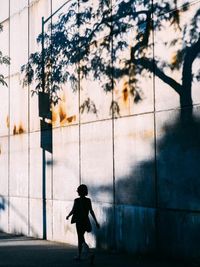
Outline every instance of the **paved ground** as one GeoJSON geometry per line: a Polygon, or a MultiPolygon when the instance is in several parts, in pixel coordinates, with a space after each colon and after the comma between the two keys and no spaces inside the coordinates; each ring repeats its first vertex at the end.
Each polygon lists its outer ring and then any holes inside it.
{"type": "MultiPolygon", "coordinates": [[[[73,259],[76,254],[77,248],[66,244],[34,239],[22,236],[16,236],[0,233],[0,266],[9,267],[54,267],[80,267],[91,266],[89,260],[84,260],[80,262],[73,261],[73,259]]],[[[165,267],[192,267],[190,265],[178,262],[165,261],[152,259],[137,259],[123,254],[106,252],[104,251],[95,251],[95,259],[94,266],[97,267],[165,267]]]]}

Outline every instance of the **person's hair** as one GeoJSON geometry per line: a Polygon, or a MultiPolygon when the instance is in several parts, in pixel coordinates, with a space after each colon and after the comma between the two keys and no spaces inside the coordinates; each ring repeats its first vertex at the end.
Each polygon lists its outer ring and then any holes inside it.
{"type": "Polygon", "coordinates": [[[77,191],[80,196],[84,196],[88,195],[88,189],[86,185],[85,184],[81,184],[77,189],[77,191]]]}

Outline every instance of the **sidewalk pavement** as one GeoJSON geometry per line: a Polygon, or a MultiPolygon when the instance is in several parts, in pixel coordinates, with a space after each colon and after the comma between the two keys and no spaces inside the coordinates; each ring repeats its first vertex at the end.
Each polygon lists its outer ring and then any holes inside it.
{"type": "MultiPolygon", "coordinates": [[[[48,241],[22,236],[16,236],[3,233],[0,233],[0,267],[68,267],[82,267],[91,266],[90,261],[88,260],[83,260],[79,262],[73,260],[74,257],[77,253],[77,248],[73,246],[66,244],[55,242],[48,241]]],[[[96,250],[95,255],[94,265],[92,266],[99,267],[166,267],[182,267],[189,266],[179,262],[165,261],[161,260],[149,259],[142,259],[144,258],[137,259],[129,255],[122,254],[96,250]]]]}

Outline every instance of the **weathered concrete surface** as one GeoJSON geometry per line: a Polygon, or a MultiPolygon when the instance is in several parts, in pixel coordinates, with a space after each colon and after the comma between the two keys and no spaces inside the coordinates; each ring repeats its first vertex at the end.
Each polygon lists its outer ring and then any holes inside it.
{"type": "Polygon", "coordinates": [[[0,177],[0,195],[8,196],[8,165],[9,164],[8,159],[9,155],[8,148],[8,137],[5,136],[0,138],[0,164],[1,168],[0,177]]]}
{"type": "Polygon", "coordinates": [[[200,169],[199,161],[200,153],[200,124],[199,107],[193,108],[193,117],[191,118],[189,110],[182,111],[182,115],[177,111],[171,111],[158,113],[156,117],[157,131],[157,147],[158,193],[159,206],[163,208],[169,208],[194,210],[199,211],[200,209],[199,203],[200,187],[200,181],[199,177],[200,169]]]}
{"type": "MultiPolygon", "coordinates": [[[[183,30],[186,24],[191,23],[193,18],[200,7],[200,1],[190,1],[186,12],[182,12],[182,8],[183,4],[189,3],[185,0],[180,0],[175,2],[171,6],[172,10],[170,11],[179,13],[180,17],[179,22],[179,26],[175,29],[176,26],[169,21],[165,22],[163,31],[154,30],[154,48],[154,55],[156,60],[161,63],[165,62],[166,66],[161,68],[167,76],[174,79],[178,84],[182,85],[183,79],[183,62],[179,62],[180,66],[175,68],[178,64],[178,51],[180,52],[183,48],[186,42],[188,47],[193,43],[193,39],[187,43],[189,32],[183,34],[183,30]],[[175,67],[167,67],[166,68],[167,64],[175,67]],[[172,43],[173,41],[176,41],[172,44],[172,43]]],[[[170,83],[164,81],[155,76],[155,110],[164,110],[178,108],[180,107],[180,96],[171,87],[170,83]]],[[[199,81],[195,79],[192,79],[192,96],[193,104],[199,104],[200,102],[199,81]]],[[[200,60],[196,58],[192,65],[192,72],[194,76],[198,73],[200,60]]],[[[162,24],[163,14],[155,20],[159,20],[162,24]]],[[[160,4],[163,0],[156,0],[155,2],[160,4]]],[[[185,105],[189,104],[189,97],[186,101],[185,105]]]]}
{"type": "MultiPolygon", "coordinates": [[[[8,135],[9,118],[8,113],[9,115],[9,92],[7,88],[0,83],[0,100],[1,98],[0,105],[1,106],[0,119],[1,124],[0,131],[0,136],[4,136],[8,135]]],[[[3,24],[3,30],[1,33],[1,37],[3,41],[0,42],[0,50],[3,54],[4,55],[8,55],[9,53],[9,21],[5,20],[3,24]]],[[[8,2],[4,1],[5,3],[1,8],[0,16],[2,20],[6,19],[8,15],[8,2]]],[[[9,70],[8,66],[1,67],[3,66],[1,65],[0,67],[1,73],[5,78],[6,83],[8,84],[9,80],[8,78],[9,70]]]]}
{"type": "Polygon", "coordinates": [[[76,231],[75,224],[72,225],[71,222],[71,218],[68,220],[66,220],[66,217],[71,210],[73,205],[73,201],[64,201],[54,200],[53,205],[53,239],[60,242],[66,242],[75,245],[77,245],[76,235],[76,231]]]}
{"type": "MultiPolygon", "coordinates": [[[[171,210],[167,211],[162,211],[162,209],[159,213],[158,225],[159,241],[159,249],[162,254],[169,257],[180,258],[184,259],[185,258],[189,258],[193,260],[199,259],[200,254],[199,245],[200,233],[199,229],[200,225],[200,217],[199,213],[184,211],[175,211],[171,210]]],[[[200,263],[195,266],[200,266],[200,263]]]]}
{"type": "Polygon", "coordinates": [[[27,197],[28,197],[28,165],[29,167],[28,160],[28,135],[26,134],[19,134],[21,135],[10,136],[10,147],[9,168],[9,190],[10,196],[27,197]]]}
{"type": "MultiPolygon", "coordinates": [[[[5,267],[50,267],[48,266],[57,267],[64,267],[68,266],[72,267],[79,266],[91,266],[89,260],[84,260],[80,262],[74,261],[73,259],[77,252],[77,248],[71,245],[53,242],[44,241],[42,240],[29,238],[22,236],[13,236],[2,233],[0,235],[0,249],[1,261],[0,266],[5,267]]],[[[161,260],[148,258],[144,259],[131,257],[130,255],[127,255],[96,250],[92,250],[95,254],[94,266],[99,267],[103,266],[108,267],[134,267],[183,267],[187,265],[182,262],[174,262],[166,260],[161,260]]]]}
{"type": "Polygon", "coordinates": [[[64,200],[71,201],[75,198],[76,194],[76,190],[79,184],[79,128],[76,124],[76,126],[72,126],[63,128],[58,128],[53,130],[53,160],[51,165],[53,169],[53,198],[56,200],[64,200]],[[62,149],[59,148],[62,147],[62,149]]]}
{"type": "Polygon", "coordinates": [[[115,176],[116,198],[116,204],[129,204],[154,207],[155,201],[155,184],[154,179],[155,175],[154,154],[154,125],[153,114],[144,114],[133,117],[121,118],[115,120],[114,125],[114,130],[115,136],[114,141],[115,149],[114,147],[115,155],[114,154],[115,162],[115,176]]]}
{"type": "Polygon", "coordinates": [[[18,197],[11,197],[10,196],[8,206],[9,204],[9,232],[19,234],[28,235],[29,228],[29,224],[28,222],[29,218],[28,207],[28,198],[18,197]]]}
{"type": "MultiPolygon", "coordinates": [[[[116,73],[114,80],[114,84],[113,97],[114,101],[118,104],[119,110],[119,115],[123,117],[124,116],[135,115],[137,114],[153,112],[154,108],[154,93],[153,74],[144,69],[138,72],[135,67],[131,66],[129,71],[129,75],[124,75],[123,78],[118,78],[116,73]],[[131,77],[135,79],[140,86],[136,88],[137,87],[133,81],[131,81],[131,77]]],[[[128,22],[133,27],[128,27],[125,32],[124,30],[119,37],[114,35],[113,40],[113,49],[117,49],[116,48],[120,40],[126,41],[127,47],[117,53],[116,57],[113,63],[116,68],[122,69],[125,67],[123,63],[130,59],[130,48],[135,40],[137,35],[135,22],[136,21],[132,20],[128,22]]],[[[150,58],[153,58],[153,51],[152,47],[148,47],[146,53],[150,58]]],[[[117,0],[112,2],[114,6],[113,7],[115,10],[119,4],[123,4],[124,1],[117,0]]],[[[141,8],[142,3],[135,2],[134,5],[137,11],[141,8]]],[[[119,21],[125,22],[127,18],[123,18],[119,21]]],[[[152,40],[152,33],[148,39],[152,40]]],[[[143,27],[141,22],[141,28],[143,27]]]]}
{"type": "Polygon", "coordinates": [[[92,247],[96,247],[104,249],[113,249],[115,245],[114,236],[114,227],[115,223],[114,218],[114,209],[112,204],[107,203],[93,202],[92,206],[97,218],[98,218],[98,221],[102,228],[98,229],[97,229],[95,224],[92,218],[90,216],[90,220],[92,224],[92,233],[88,233],[88,240],[91,248],[92,247]]]}
{"type": "Polygon", "coordinates": [[[155,209],[138,207],[134,207],[130,205],[116,205],[116,241],[118,250],[127,251],[137,255],[147,253],[154,253],[156,244],[155,235],[155,209]]]}
{"type": "MultiPolygon", "coordinates": [[[[21,0],[23,1],[19,1],[19,5],[16,5],[16,2],[12,0],[10,4],[10,58],[12,59],[12,63],[10,66],[10,75],[14,75],[18,73],[20,74],[19,71],[24,62],[27,62],[28,58],[28,44],[29,46],[28,40],[29,36],[28,33],[28,29],[29,25],[27,24],[28,18],[28,7],[26,4],[26,8],[22,5],[21,4],[25,1],[27,5],[27,1],[21,0]],[[19,32],[18,27],[20,27],[20,31],[19,32]]],[[[26,93],[27,89],[23,91],[26,93]]]]}
{"type": "Polygon", "coordinates": [[[92,124],[87,124],[81,125],[81,166],[82,182],[88,185],[90,189],[90,193],[92,196],[93,201],[98,201],[102,203],[112,203],[113,201],[112,189],[113,177],[112,142],[112,124],[111,120],[105,121],[96,122],[92,124]]]}
{"type": "MultiPolygon", "coordinates": [[[[69,81],[62,88],[59,105],[52,107],[52,131],[40,132],[40,122],[38,108],[38,97],[30,97],[36,84],[32,84],[29,88],[22,88],[21,65],[26,64],[29,54],[42,50],[36,40],[41,31],[41,16],[46,18],[66,0],[40,0],[28,1],[19,1],[11,0],[9,9],[8,1],[1,1],[0,23],[3,22],[4,29],[0,36],[0,51],[11,56],[11,67],[1,68],[0,72],[6,77],[8,88],[0,86],[0,229],[10,232],[19,233],[41,238],[45,227],[47,239],[76,244],[75,226],[64,219],[73,205],[73,199],[77,197],[76,190],[79,183],[86,183],[89,188],[89,196],[92,200],[94,209],[101,226],[98,232],[94,226],[94,233],[86,235],[90,246],[108,249],[113,248],[141,254],[155,252],[160,246],[160,253],[176,257],[197,257],[199,252],[199,193],[200,184],[199,179],[200,137],[199,114],[200,93],[198,79],[192,79],[193,116],[188,107],[180,109],[180,96],[166,83],[144,70],[135,74],[133,67],[131,76],[139,81],[139,95],[137,101],[133,102],[134,87],[127,73],[122,79],[109,77],[114,83],[113,93],[105,93],[101,87],[105,77],[101,77],[101,82],[94,79],[92,75],[79,79],[80,91],[73,92],[69,81]],[[112,99],[118,103],[119,114],[113,114],[118,118],[113,119],[110,107],[112,99]],[[53,153],[46,152],[42,155],[41,140],[43,136],[46,145],[53,147],[53,153]],[[53,141],[45,137],[53,135],[53,141]],[[82,113],[84,102],[86,111],[82,113]]],[[[144,52],[146,56],[160,62],[160,68],[178,83],[182,82],[182,66],[177,67],[177,51],[187,44],[181,37],[185,23],[192,19],[195,13],[200,7],[200,2],[195,0],[190,2],[186,13],[182,14],[181,7],[187,0],[178,0],[173,3],[171,11],[180,14],[179,27],[165,21],[165,31],[154,31],[149,37],[154,46],[150,45],[144,52]],[[172,45],[174,38],[179,40],[172,45]]],[[[130,59],[130,48],[135,41],[136,33],[133,21],[131,26],[117,38],[127,41],[128,46],[117,55],[113,65],[123,67],[124,61],[130,59]]],[[[106,26],[101,36],[96,35],[97,47],[101,44],[103,37],[110,32],[106,26]]],[[[79,8],[84,11],[89,6],[96,8],[96,2],[91,5],[92,0],[83,2],[79,8]]],[[[199,58],[192,64],[192,71],[195,75],[199,70],[199,58]]],[[[111,49],[103,53],[106,63],[111,62],[111,49]]],[[[88,28],[93,28],[95,21],[79,29],[80,36],[88,28]]],[[[154,14],[154,21],[162,22],[162,16],[154,14]]],[[[114,49],[119,40],[114,36],[111,43],[114,49]]],[[[113,1],[113,11],[123,1],[113,1]]],[[[74,67],[68,70],[78,76],[74,67]]],[[[143,3],[135,7],[138,11],[143,7],[143,3]]],[[[58,13],[51,22],[56,22],[59,18],[58,13]]],[[[91,46],[90,52],[95,54],[95,46],[91,46]]],[[[162,4],[162,0],[156,0],[152,3],[162,4]]],[[[108,259],[100,265],[111,264],[108,259]]],[[[89,60],[80,64],[90,64],[90,54],[89,60]]],[[[141,23],[141,30],[146,26],[141,23]]],[[[67,11],[67,4],[63,12],[67,11]]],[[[123,21],[128,22],[126,17],[123,21]]]]}
{"type": "MultiPolygon", "coordinates": [[[[112,114],[111,108],[112,98],[112,93],[110,92],[105,93],[102,87],[105,83],[111,84],[111,79],[102,73],[99,80],[95,79],[93,75],[91,74],[84,78],[80,79],[80,88],[81,86],[80,95],[80,101],[81,121],[82,123],[87,122],[102,120],[111,118],[112,114]],[[89,107],[89,112],[87,111],[87,107],[89,107]]],[[[102,53],[105,63],[103,64],[108,64],[111,60],[111,45],[109,50],[105,49],[102,53]]],[[[99,57],[100,56],[96,46],[92,46],[90,50],[92,54],[96,53],[99,57]]],[[[82,65],[90,66],[90,62],[92,57],[89,54],[87,61],[85,60],[82,65]]],[[[97,37],[97,47],[99,47],[104,40],[97,37]]],[[[86,3],[86,5],[91,4],[91,0],[86,3]]],[[[88,25],[89,28],[92,25],[88,25]]],[[[80,31],[82,30],[84,29],[80,29],[80,31]]]]}

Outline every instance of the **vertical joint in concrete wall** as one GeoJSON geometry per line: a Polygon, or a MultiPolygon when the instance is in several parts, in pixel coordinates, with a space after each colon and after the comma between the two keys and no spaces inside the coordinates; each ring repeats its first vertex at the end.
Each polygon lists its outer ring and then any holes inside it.
{"type": "MultiPolygon", "coordinates": [[[[30,87],[28,83],[28,101],[28,234],[30,237],[30,87]]],[[[30,10],[29,3],[30,5],[30,0],[28,0],[28,33],[28,57],[29,59],[30,49],[30,16],[30,10]]]]}
{"type": "MultiPolygon", "coordinates": [[[[78,104],[79,120],[78,122],[79,126],[79,184],[81,184],[81,179],[82,181],[81,176],[81,119],[80,102],[80,88],[81,90],[80,85],[80,62],[78,62],[78,104]]],[[[80,4],[79,0],[78,1],[78,14],[80,9],[80,4]]],[[[80,24],[78,20],[78,33],[80,29],[79,30],[80,24]]],[[[79,48],[78,51],[80,51],[79,48]]],[[[78,18],[79,20],[79,17],[78,18]]]]}
{"type": "Polygon", "coordinates": [[[154,0],[151,0],[151,17],[153,26],[152,37],[153,49],[152,47],[153,57],[153,99],[154,117],[154,165],[155,163],[154,168],[155,172],[154,175],[155,193],[155,210],[156,208],[155,215],[155,249],[157,252],[159,247],[158,242],[158,232],[159,234],[158,225],[158,211],[159,213],[158,206],[158,186],[157,167],[157,147],[156,128],[156,104],[155,85],[155,67],[154,63],[155,59],[155,46],[154,27],[154,19],[153,4],[154,0]]]}
{"type": "Polygon", "coordinates": [[[46,213],[46,158],[45,151],[46,150],[42,149],[43,166],[42,181],[42,196],[43,212],[43,239],[46,239],[47,237],[47,228],[46,224],[47,226],[46,213]]]}
{"type": "MultiPolygon", "coordinates": [[[[113,108],[112,111],[112,142],[113,166],[113,249],[116,250],[116,199],[115,182],[115,122],[114,120],[115,116],[113,108]]],[[[113,63],[114,59],[113,42],[113,21],[111,21],[111,56],[112,72],[111,76],[112,90],[112,104],[114,100],[114,91],[113,93],[114,87],[113,63]]],[[[112,0],[111,1],[111,10],[110,8],[111,16],[113,12],[112,7],[112,0]]],[[[112,19],[112,16],[111,17],[112,19]]]]}
{"type": "MultiPolygon", "coordinates": [[[[10,124],[9,122],[8,128],[8,232],[10,232],[10,124]]],[[[9,120],[10,122],[10,65],[9,63],[8,72],[8,103],[8,114],[9,120]]],[[[8,53],[10,58],[10,0],[9,1],[9,8],[8,12],[9,22],[9,28],[8,33],[9,31],[8,42],[8,53]]]]}

